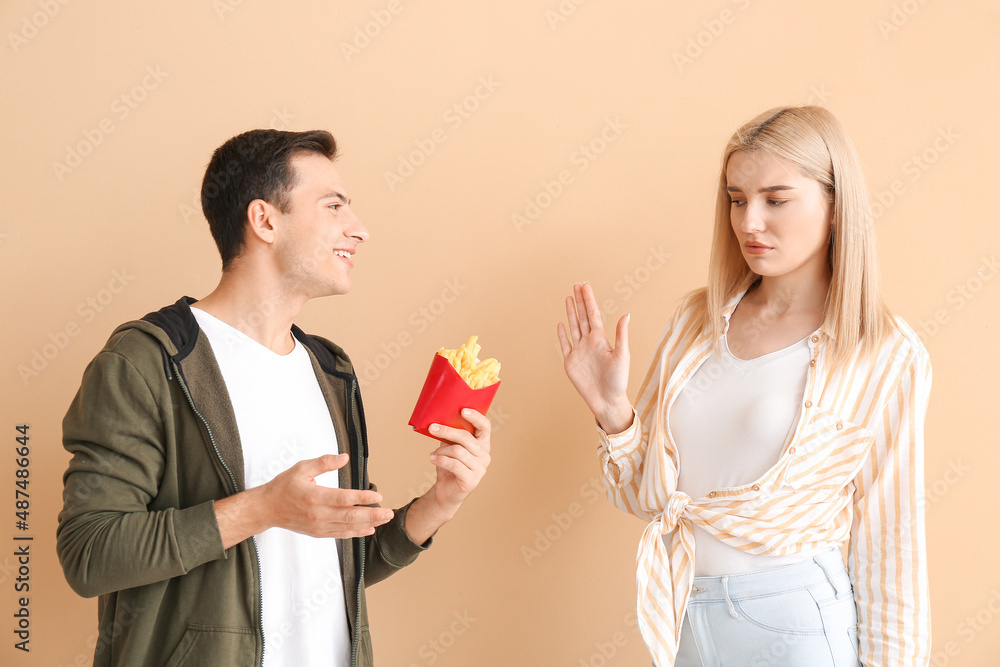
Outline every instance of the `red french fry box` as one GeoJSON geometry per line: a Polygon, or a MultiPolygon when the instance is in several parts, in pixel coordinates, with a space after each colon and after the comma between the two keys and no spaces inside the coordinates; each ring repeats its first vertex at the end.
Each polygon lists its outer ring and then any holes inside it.
{"type": "Polygon", "coordinates": [[[472,389],[445,357],[435,354],[423,386],[408,424],[417,432],[438,439],[428,431],[429,426],[435,423],[474,432],[474,427],[461,416],[461,409],[472,408],[485,415],[489,408],[499,387],[500,382],[478,389],[472,389]]]}

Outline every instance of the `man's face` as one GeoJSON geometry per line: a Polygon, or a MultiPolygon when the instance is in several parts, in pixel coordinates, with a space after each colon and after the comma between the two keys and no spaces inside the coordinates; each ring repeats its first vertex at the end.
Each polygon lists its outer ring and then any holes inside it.
{"type": "Polygon", "coordinates": [[[332,162],[322,155],[306,153],[292,157],[291,166],[297,176],[296,183],[289,194],[289,206],[286,213],[279,213],[276,228],[276,259],[284,288],[293,293],[301,293],[308,298],[347,293],[351,287],[350,272],[354,265],[353,259],[358,245],[370,237],[367,230],[350,208],[350,201],[332,162]]]}

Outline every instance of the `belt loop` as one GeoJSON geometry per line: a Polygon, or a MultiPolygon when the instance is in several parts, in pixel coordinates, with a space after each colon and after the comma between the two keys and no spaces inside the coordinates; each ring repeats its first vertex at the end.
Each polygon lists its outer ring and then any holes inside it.
{"type": "Polygon", "coordinates": [[[733,604],[729,594],[728,583],[729,577],[727,576],[722,578],[722,583],[724,594],[729,611],[729,615],[733,618],[738,618],[738,615],[733,604]]]}
{"type": "Polygon", "coordinates": [[[835,577],[822,557],[826,553],[815,556],[813,559],[816,564],[823,570],[829,583],[834,587],[836,597],[840,597],[843,592],[837,583],[835,577]]]}

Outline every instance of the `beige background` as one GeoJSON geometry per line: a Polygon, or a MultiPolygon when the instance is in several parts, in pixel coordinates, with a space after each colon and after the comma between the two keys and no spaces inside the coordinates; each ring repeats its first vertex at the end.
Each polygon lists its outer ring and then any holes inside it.
{"type": "Polygon", "coordinates": [[[995,209],[1000,8],[986,2],[727,0],[693,3],[514,0],[505,3],[353,2],[218,0],[154,3],[7,0],[0,8],[4,216],[0,222],[4,334],[0,426],[0,663],[23,665],[90,665],[97,603],[76,597],[64,582],[53,548],[65,455],[60,445],[60,422],[86,364],[116,326],[185,295],[203,296],[216,284],[220,262],[195,198],[210,152],[225,139],[250,127],[329,128],[342,144],[341,174],[373,238],[359,252],[352,294],[309,304],[298,324],[344,345],[367,380],[364,391],[373,445],[370,470],[391,505],[400,505],[430,484],[429,441],[405,425],[433,351],[474,334],[505,365],[495,409],[494,463],[481,488],[416,566],[369,591],[376,655],[385,666],[645,665],[649,662],[632,620],[634,553],[643,523],[617,512],[599,494],[594,434],[586,410],[564,378],[553,332],[572,282],[591,280],[609,316],[632,312],[633,388],[679,295],[704,282],[719,154],[732,129],[755,113],[778,104],[822,103],[844,120],[863,157],[877,210],[882,267],[889,304],[924,334],[936,372],[927,434],[928,535],[936,665],[993,665],[1000,650],[1000,578],[996,564],[997,439],[990,420],[997,404],[998,232],[995,209]],[[14,651],[14,437],[18,423],[31,424],[31,654],[14,651]]]}

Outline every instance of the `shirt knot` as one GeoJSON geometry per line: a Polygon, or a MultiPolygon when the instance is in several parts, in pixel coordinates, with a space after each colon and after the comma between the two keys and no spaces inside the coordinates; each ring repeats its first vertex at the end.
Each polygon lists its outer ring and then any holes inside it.
{"type": "Polygon", "coordinates": [[[691,502],[691,498],[686,494],[680,491],[676,491],[668,497],[666,505],[662,514],[662,534],[668,534],[673,532],[677,527],[679,521],[685,509],[691,502]]]}

